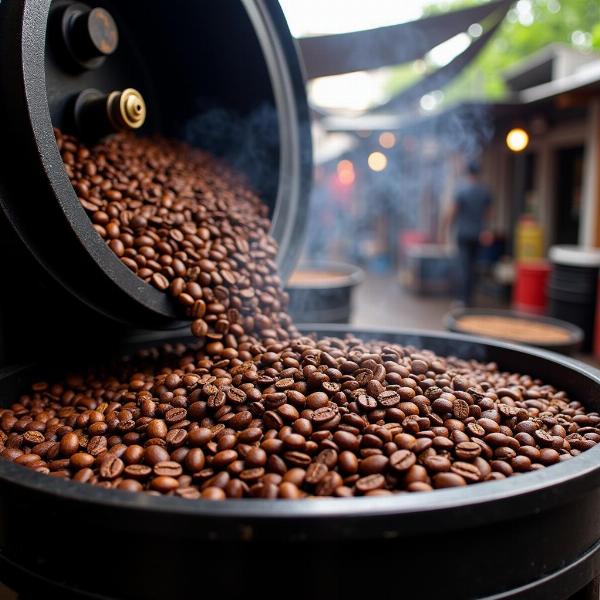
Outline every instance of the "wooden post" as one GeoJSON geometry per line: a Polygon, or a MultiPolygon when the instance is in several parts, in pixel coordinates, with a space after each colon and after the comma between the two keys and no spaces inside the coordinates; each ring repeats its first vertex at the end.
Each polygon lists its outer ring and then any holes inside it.
{"type": "Polygon", "coordinates": [[[582,206],[579,241],[583,246],[600,246],[600,98],[596,97],[589,101],[588,116],[588,133],[586,137],[582,206]]]}

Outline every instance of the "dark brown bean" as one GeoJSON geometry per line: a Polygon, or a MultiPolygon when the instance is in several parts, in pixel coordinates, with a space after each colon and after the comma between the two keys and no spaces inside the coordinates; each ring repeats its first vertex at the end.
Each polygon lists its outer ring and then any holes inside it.
{"type": "Polygon", "coordinates": [[[124,465],[123,461],[119,458],[112,454],[108,453],[105,458],[101,461],[99,472],[101,477],[105,479],[114,479],[121,475],[124,469],[124,465]]]}
{"type": "Polygon", "coordinates": [[[393,453],[389,458],[389,463],[391,468],[396,471],[401,472],[405,471],[411,468],[416,462],[416,457],[414,453],[409,450],[405,449],[401,449],[393,453]]]}
{"type": "Polygon", "coordinates": [[[178,462],[172,461],[161,461],[154,465],[153,471],[156,476],[165,476],[175,478],[179,477],[182,473],[182,466],[178,462]]]}
{"type": "Polygon", "coordinates": [[[60,442],[60,453],[64,456],[69,457],[77,452],[80,446],[78,437],[74,432],[70,432],[65,434],[62,438],[60,442]]]}

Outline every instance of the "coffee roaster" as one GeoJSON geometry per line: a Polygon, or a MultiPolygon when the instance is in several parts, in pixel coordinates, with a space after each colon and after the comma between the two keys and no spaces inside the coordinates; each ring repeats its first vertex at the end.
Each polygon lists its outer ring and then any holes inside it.
{"type": "MultiPolygon", "coordinates": [[[[274,0],[136,0],[81,3],[62,0],[3,0],[0,4],[0,114],[2,118],[0,190],[0,259],[2,278],[0,301],[0,402],[7,406],[33,381],[80,362],[169,339],[186,340],[176,328],[187,325],[165,295],[146,284],[119,262],[94,230],[67,178],[53,134],[53,126],[89,139],[122,129],[180,138],[221,155],[246,173],[271,209],[272,233],[280,245],[279,268],[287,276],[297,259],[306,217],[311,165],[309,117],[300,62],[279,6],[274,0]]],[[[592,580],[600,570],[600,448],[596,447],[569,461],[534,473],[468,488],[374,498],[298,500],[233,500],[217,503],[126,493],[48,477],[0,460],[0,579],[18,591],[21,598],[186,598],[198,596],[249,597],[395,597],[409,591],[421,598],[567,598],[592,580]]],[[[600,409],[600,375],[579,363],[543,351],[450,334],[355,331],[359,335],[430,348],[435,352],[497,362],[506,370],[525,371],[565,390],[594,410],[600,409]]],[[[329,326],[320,332],[341,336],[347,328],[329,326]]]]}
{"type": "Polygon", "coordinates": [[[42,354],[64,341],[67,347],[96,345],[109,332],[118,337],[137,328],[162,329],[179,325],[176,306],[122,265],[93,230],[66,176],[53,134],[53,126],[89,139],[115,130],[130,129],[145,135],[157,133],[186,140],[222,156],[246,173],[272,211],[272,233],[280,244],[279,267],[285,276],[294,266],[306,219],[311,166],[309,119],[301,67],[285,21],[277,2],[190,2],[186,0],[108,2],[90,6],[71,1],[4,1],[0,6],[1,81],[0,100],[5,129],[0,141],[2,156],[0,243],[2,248],[4,278],[8,286],[0,301],[1,348],[5,363],[42,354]],[[15,315],[37,314],[37,319],[16,321],[15,315]]]}

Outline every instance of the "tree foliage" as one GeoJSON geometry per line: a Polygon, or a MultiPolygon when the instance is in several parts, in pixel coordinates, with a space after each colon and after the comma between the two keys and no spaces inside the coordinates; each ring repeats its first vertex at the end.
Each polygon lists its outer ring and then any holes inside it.
{"type": "MultiPolygon", "coordinates": [[[[600,50],[600,0],[520,0],[514,3],[498,32],[472,64],[454,81],[445,90],[445,104],[469,98],[499,99],[506,91],[502,74],[511,66],[551,43],[562,43],[588,51],[600,50]]],[[[456,0],[435,2],[426,9],[425,14],[434,14],[481,3],[481,0],[456,0]]],[[[401,67],[391,79],[389,88],[392,93],[404,87],[406,80],[406,67],[401,67]]]]}

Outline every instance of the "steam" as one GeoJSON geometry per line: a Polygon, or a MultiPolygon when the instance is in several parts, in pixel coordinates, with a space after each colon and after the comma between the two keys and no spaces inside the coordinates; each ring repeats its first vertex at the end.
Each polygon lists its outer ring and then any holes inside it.
{"type": "Polygon", "coordinates": [[[313,204],[311,208],[307,257],[313,260],[317,255],[342,261],[364,263],[369,257],[369,252],[383,249],[372,247],[383,242],[386,250],[397,247],[400,234],[407,230],[422,230],[431,237],[435,237],[440,208],[454,183],[461,162],[480,159],[483,148],[493,138],[494,130],[492,116],[486,105],[466,105],[432,117],[417,119],[396,131],[397,144],[388,151],[378,145],[379,130],[365,139],[359,138],[359,145],[355,150],[324,166],[322,176],[316,179],[313,204]],[[344,186],[335,180],[336,166],[339,159],[352,160],[357,179],[352,186],[344,186]],[[381,151],[388,157],[388,165],[382,172],[372,172],[367,165],[368,155],[374,151],[381,151]]]}
{"type": "Polygon", "coordinates": [[[279,166],[279,131],[277,114],[273,106],[265,103],[246,115],[221,108],[213,108],[200,113],[186,124],[183,137],[190,144],[202,148],[223,159],[234,169],[245,174],[253,187],[266,199],[274,199],[277,189],[279,166]]]}
{"type": "MultiPolygon", "coordinates": [[[[405,347],[408,351],[430,351],[439,356],[449,356],[467,360],[475,360],[486,364],[490,359],[489,352],[484,344],[451,338],[443,338],[432,337],[409,331],[399,334],[383,330],[366,331],[362,327],[351,335],[365,342],[374,339],[385,342],[398,343],[405,347]]],[[[325,335],[343,339],[345,334],[338,329],[328,330],[326,325],[318,332],[319,336],[325,335]]],[[[307,328],[306,333],[311,333],[307,328]]]]}
{"type": "MultiPolygon", "coordinates": [[[[372,273],[384,273],[394,282],[377,294],[372,288],[368,292],[369,309],[367,313],[377,322],[382,314],[398,315],[400,299],[398,293],[400,282],[397,274],[404,259],[401,253],[401,240],[403,233],[414,230],[423,232],[428,240],[437,242],[440,231],[440,219],[462,176],[462,167],[467,161],[480,159],[484,148],[494,136],[493,115],[490,108],[482,104],[466,104],[429,117],[415,115],[397,130],[392,130],[396,137],[396,145],[390,149],[381,148],[378,142],[380,131],[373,132],[366,138],[356,135],[357,145],[355,149],[320,167],[315,182],[303,261],[331,260],[355,264],[372,273]],[[353,162],[356,177],[352,185],[345,185],[337,178],[336,169],[338,161],[343,159],[353,162]],[[368,155],[374,151],[384,152],[388,160],[387,168],[379,172],[370,171],[367,163],[368,155]]],[[[428,265],[431,281],[449,278],[451,282],[458,279],[452,272],[453,264],[432,264],[428,265]]],[[[438,329],[442,323],[434,322],[429,327],[438,329]]],[[[420,309],[413,305],[406,309],[415,311],[420,309]]],[[[399,326],[391,320],[388,327],[399,326]]]]}

